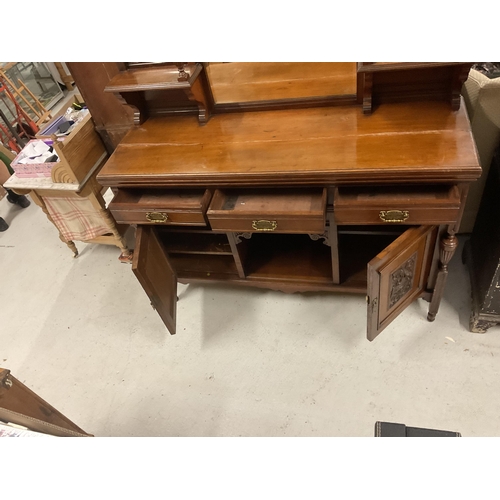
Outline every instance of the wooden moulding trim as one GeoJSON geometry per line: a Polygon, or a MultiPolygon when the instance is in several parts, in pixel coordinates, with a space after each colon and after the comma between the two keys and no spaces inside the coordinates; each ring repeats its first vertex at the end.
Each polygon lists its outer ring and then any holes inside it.
{"type": "Polygon", "coordinates": [[[239,187],[248,186],[253,187],[261,185],[266,186],[273,184],[281,186],[318,186],[322,187],[332,185],[351,184],[358,185],[380,183],[408,182],[417,184],[421,184],[423,178],[428,182],[446,182],[475,181],[482,172],[473,166],[466,169],[462,169],[459,174],[452,175],[448,172],[427,172],[422,176],[423,169],[419,169],[419,176],[410,171],[406,173],[401,171],[391,173],[351,172],[330,174],[320,173],[306,173],[302,175],[294,173],[249,174],[230,176],[225,173],[205,175],[198,174],[194,175],[139,175],[117,176],[109,175],[98,177],[98,181],[104,186],[117,187],[186,187],[190,186],[215,187],[227,187],[232,186],[239,187]]]}
{"type": "Polygon", "coordinates": [[[367,290],[367,283],[345,283],[341,284],[314,282],[306,282],[292,279],[284,281],[280,278],[272,279],[265,279],[248,276],[245,278],[241,278],[234,276],[217,279],[217,277],[205,278],[200,275],[203,273],[193,273],[192,278],[185,275],[178,277],[178,282],[183,284],[196,283],[221,283],[240,286],[263,288],[293,293],[294,292],[320,291],[331,292],[337,292],[357,294],[366,294],[367,290]]]}
{"type": "Polygon", "coordinates": [[[155,84],[129,85],[109,85],[104,88],[104,92],[112,93],[121,92],[133,92],[138,91],[159,90],[180,89],[191,88],[189,81],[183,81],[181,82],[167,82],[155,84]]]}
{"type": "MultiPolygon", "coordinates": [[[[202,70],[202,66],[198,63],[195,69],[187,81],[167,81],[159,83],[155,83],[133,84],[123,85],[119,83],[112,83],[119,79],[120,74],[113,78],[109,84],[104,88],[104,92],[116,93],[117,92],[132,92],[137,91],[158,90],[181,89],[189,89],[197,78],[202,70]]],[[[128,70],[136,72],[141,70],[134,69],[136,70],[128,70]]],[[[146,69],[141,71],[147,71],[146,69]]]]}
{"type": "MultiPolygon", "coordinates": [[[[346,105],[358,105],[356,94],[348,94],[350,95],[323,97],[300,98],[264,101],[257,101],[238,103],[231,103],[215,104],[212,109],[212,114],[236,113],[241,112],[277,110],[284,109],[297,109],[313,107],[343,106],[346,105]]],[[[151,117],[171,116],[180,115],[198,115],[199,111],[197,107],[185,108],[161,108],[155,109],[150,112],[151,117]]]]}
{"type": "Polygon", "coordinates": [[[409,62],[401,63],[389,63],[381,65],[377,65],[377,63],[358,63],[357,68],[357,73],[381,72],[386,71],[405,70],[425,68],[449,66],[467,65],[471,65],[474,63],[460,62],[415,62],[413,63],[409,62]]]}
{"type": "Polygon", "coordinates": [[[357,98],[356,94],[346,94],[344,95],[320,96],[299,98],[281,99],[243,102],[227,103],[215,103],[213,110],[213,114],[218,114],[245,111],[264,111],[278,109],[294,109],[310,107],[319,107],[335,105],[357,105],[357,98]]]}
{"type": "Polygon", "coordinates": [[[189,115],[198,116],[199,112],[199,108],[197,106],[195,102],[191,101],[185,104],[191,107],[176,108],[172,107],[173,108],[158,108],[150,111],[150,117],[174,116],[183,115],[189,115]]]}

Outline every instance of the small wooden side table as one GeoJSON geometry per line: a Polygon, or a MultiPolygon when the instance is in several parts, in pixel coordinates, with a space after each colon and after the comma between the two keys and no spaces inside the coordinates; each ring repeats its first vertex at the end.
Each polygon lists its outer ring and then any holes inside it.
{"type": "Polygon", "coordinates": [[[51,177],[20,177],[15,174],[3,185],[19,194],[29,194],[33,200],[42,210],[58,230],[60,239],[71,249],[77,258],[78,252],[74,240],[89,243],[97,243],[114,245],[121,249],[120,261],[130,262],[133,254],[127,247],[113,217],[108,210],[102,194],[103,188],[95,178],[108,158],[108,154],[100,138],[96,132],[89,113],[63,142],[54,141],[54,147],[60,159],[51,172],[51,177]],[[71,220],[77,220],[81,222],[79,230],[74,232],[71,228],[71,220]]]}

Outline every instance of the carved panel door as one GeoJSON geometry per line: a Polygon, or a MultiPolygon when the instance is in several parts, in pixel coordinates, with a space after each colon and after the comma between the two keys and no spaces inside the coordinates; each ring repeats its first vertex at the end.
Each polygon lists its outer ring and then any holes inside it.
{"type": "Polygon", "coordinates": [[[437,233],[437,226],[417,226],[409,229],[400,236],[392,243],[368,263],[368,309],[367,338],[371,341],[409,305],[421,295],[425,288],[430,267],[437,233]]]}
{"type": "Polygon", "coordinates": [[[136,236],[136,242],[132,265],[133,271],[151,301],[151,305],[155,308],[172,336],[176,331],[177,279],[175,272],[159,239],[155,226],[138,226],[136,236]]]}

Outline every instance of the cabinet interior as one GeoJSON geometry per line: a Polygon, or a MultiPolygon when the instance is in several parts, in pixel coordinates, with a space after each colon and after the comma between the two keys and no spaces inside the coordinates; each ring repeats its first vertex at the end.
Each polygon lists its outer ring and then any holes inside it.
{"type": "Polygon", "coordinates": [[[256,233],[239,237],[239,242],[231,248],[229,239],[233,233],[216,233],[207,228],[158,228],[158,233],[165,251],[168,255],[179,278],[217,279],[242,278],[251,281],[284,281],[338,288],[345,287],[354,292],[365,293],[367,284],[366,264],[405,231],[409,226],[399,225],[394,227],[380,226],[339,226],[337,232],[337,249],[327,245],[324,236],[313,240],[308,234],[270,234],[256,233]],[[333,277],[333,265],[340,268],[340,283],[336,284],[333,277]],[[243,276],[238,273],[237,261],[241,263],[243,276]]]}

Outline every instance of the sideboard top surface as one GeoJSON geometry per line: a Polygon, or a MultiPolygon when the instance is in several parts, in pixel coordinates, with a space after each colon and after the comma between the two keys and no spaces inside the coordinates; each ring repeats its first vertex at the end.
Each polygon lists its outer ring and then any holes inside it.
{"type": "Polygon", "coordinates": [[[453,112],[447,102],[388,103],[381,106],[370,116],[363,115],[361,108],[344,106],[273,111],[229,113],[214,115],[205,126],[200,126],[195,116],[154,117],[131,130],[118,146],[97,178],[106,186],[185,186],[264,185],[272,183],[282,185],[311,185],[383,182],[472,181],[479,177],[481,173],[465,107],[453,112]]]}

